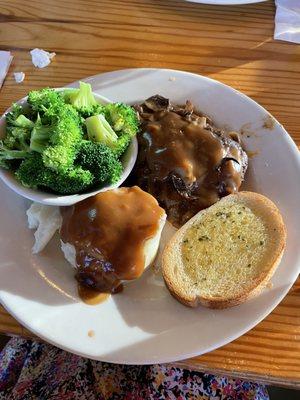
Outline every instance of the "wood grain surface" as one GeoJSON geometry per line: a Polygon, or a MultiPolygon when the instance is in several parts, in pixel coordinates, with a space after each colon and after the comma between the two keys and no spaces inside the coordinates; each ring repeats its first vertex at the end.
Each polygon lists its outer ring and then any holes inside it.
{"type": "MultiPolygon", "coordinates": [[[[257,4],[238,6],[208,6],[176,0],[106,0],[102,1],[64,0],[32,0],[25,2],[18,0],[0,0],[0,49],[13,51],[14,59],[0,94],[0,114],[14,101],[22,97],[32,88],[63,86],[79,79],[103,72],[125,68],[144,67],[172,68],[198,73],[221,81],[245,93],[261,104],[275,116],[285,127],[297,143],[300,144],[299,106],[300,102],[300,45],[273,40],[275,6],[272,1],[257,4]],[[29,50],[36,47],[57,52],[54,61],[45,69],[35,69],[31,62],[29,50]],[[27,75],[23,84],[15,84],[12,72],[23,71],[27,75]]],[[[258,326],[237,340],[213,352],[179,363],[193,369],[204,370],[300,388],[300,283],[298,282],[279,306],[258,326]]],[[[20,325],[0,307],[0,332],[30,336],[29,332],[20,325]]]]}

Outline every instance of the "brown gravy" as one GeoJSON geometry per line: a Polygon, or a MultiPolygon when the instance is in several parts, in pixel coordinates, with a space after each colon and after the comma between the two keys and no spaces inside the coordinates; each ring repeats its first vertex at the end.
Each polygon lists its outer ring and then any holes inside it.
{"type": "Polygon", "coordinates": [[[71,206],[62,208],[63,220],[61,230],[61,239],[75,246],[76,252],[77,273],[76,278],[80,285],[80,294],[84,296],[84,302],[93,302],[93,294],[82,289],[82,285],[104,293],[115,293],[123,289],[120,281],[138,278],[144,271],[144,244],[147,239],[151,238],[156,234],[160,220],[164,214],[164,210],[160,208],[157,202],[153,197],[136,186],[129,188],[121,188],[104,192],[71,206]]]}
{"type": "Polygon", "coordinates": [[[242,181],[247,164],[247,156],[240,146],[238,133],[225,135],[222,131],[214,128],[209,120],[193,111],[192,104],[188,102],[185,108],[174,106],[160,96],[153,96],[138,108],[141,121],[141,132],[138,137],[139,143],[139,151],[137,163],[134,172],[137,184],[152,194],[166,210],[170,221],[176,226],[180,226],[200,210],[209,206],[218,201],[220,197],[238,191],[242,181]]]}

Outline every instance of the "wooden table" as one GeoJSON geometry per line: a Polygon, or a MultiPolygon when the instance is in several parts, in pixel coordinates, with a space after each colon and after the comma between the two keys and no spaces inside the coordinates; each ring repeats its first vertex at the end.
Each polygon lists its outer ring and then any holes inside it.
{"type": "MultiPolygon", "coordinates": [[[[112,70],[136,67],[155,67],[179,69],[194,72],[217,79],[247,94],[264,106],[283,124],[296,141],[300,144],[300,119],[299,115],[300,93],[300,45],[272,40],[275,8],[272,1],[257,4],[240,6],[209,6],[173,0],[86,0],[50,0],[33,0],[26,2],[19,0],[0,0],[0,48],[13,51],[14,58],[11,68],[0,94],[0,113],[4,111],[12,101],[22,97],[32,88],[62,86],[84,77],[112,70]],[[51,65],[41,70],[33,67],[28,51],[36,46],[57,53],[51,65]],[[14,82],[12,71],[25,71],[26,80],[19,85],[14,82]]],[[[258,326],[237,340],[213,352],[178,363],[192,369],[211,371],[275,384],[300,388],[300,282],[298,281],[283,302],[258,326]]],[[[29,333],[0,307],[0,332],[31,336],[29,333]]]]}

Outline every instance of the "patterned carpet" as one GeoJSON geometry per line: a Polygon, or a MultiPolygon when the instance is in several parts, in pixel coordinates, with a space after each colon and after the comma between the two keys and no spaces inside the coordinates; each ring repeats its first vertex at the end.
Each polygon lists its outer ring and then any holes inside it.
{"type": "MultiPolygon", "coordinates": [[[[298,400],[300,397],[300,391],[286,389],[274,387],[268,387],[268,391],[270,396],[270,400],[298,400]]],[[[9,339],[9,337],[0,335],[0,351],[5,345],[9,339]]]]}

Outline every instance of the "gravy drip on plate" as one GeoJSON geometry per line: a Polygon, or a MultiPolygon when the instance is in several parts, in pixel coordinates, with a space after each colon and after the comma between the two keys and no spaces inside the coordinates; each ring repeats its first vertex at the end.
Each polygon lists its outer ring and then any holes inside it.
{"type": "Polygon", "coordinates": [[[71,206],[62,208],[63,221],[61,231],[61,237],[64,242],[74,245],[76,252],[76,260],[77,268],[76,279],[81,284],[102,293],[115,293],[123,289],[120,281],[138,278],[144,271],[144,244],[146,240],[151,238],[156,234],[160,220],[164,212],[158,205],[157,201],[149,194],[135,186],[131,188],[121,188],[104,192],[71,206]]]}
{"type": "Polygon", "coordinates": [[[89,305],[96,305],[101,303],[107,300],[110,295],[110,293],[103,293],[79,283],[78,284],[78,294],[81,300],[85,303],[89,305]]]}
{"type": "Polygon", "coordinates": [[[162,207],[166,209],[169,220],[178,227],[184,223],[200,210],[213,204],[226,194],[235,193],[241,185],[247,165],[247,156],[240,144],[238,135],[235,131],[227,135],[222,131],[214,127],[207,118],[194,112],[192,104],[188,101],[185,107],[174,106],[166,99],[160,96],[154,96],[137,108],[141,121],[141,132],[138,136],[139,144],[139,152],[138,159],[134,173],[137,184],[157,198],[162,207]]]}

